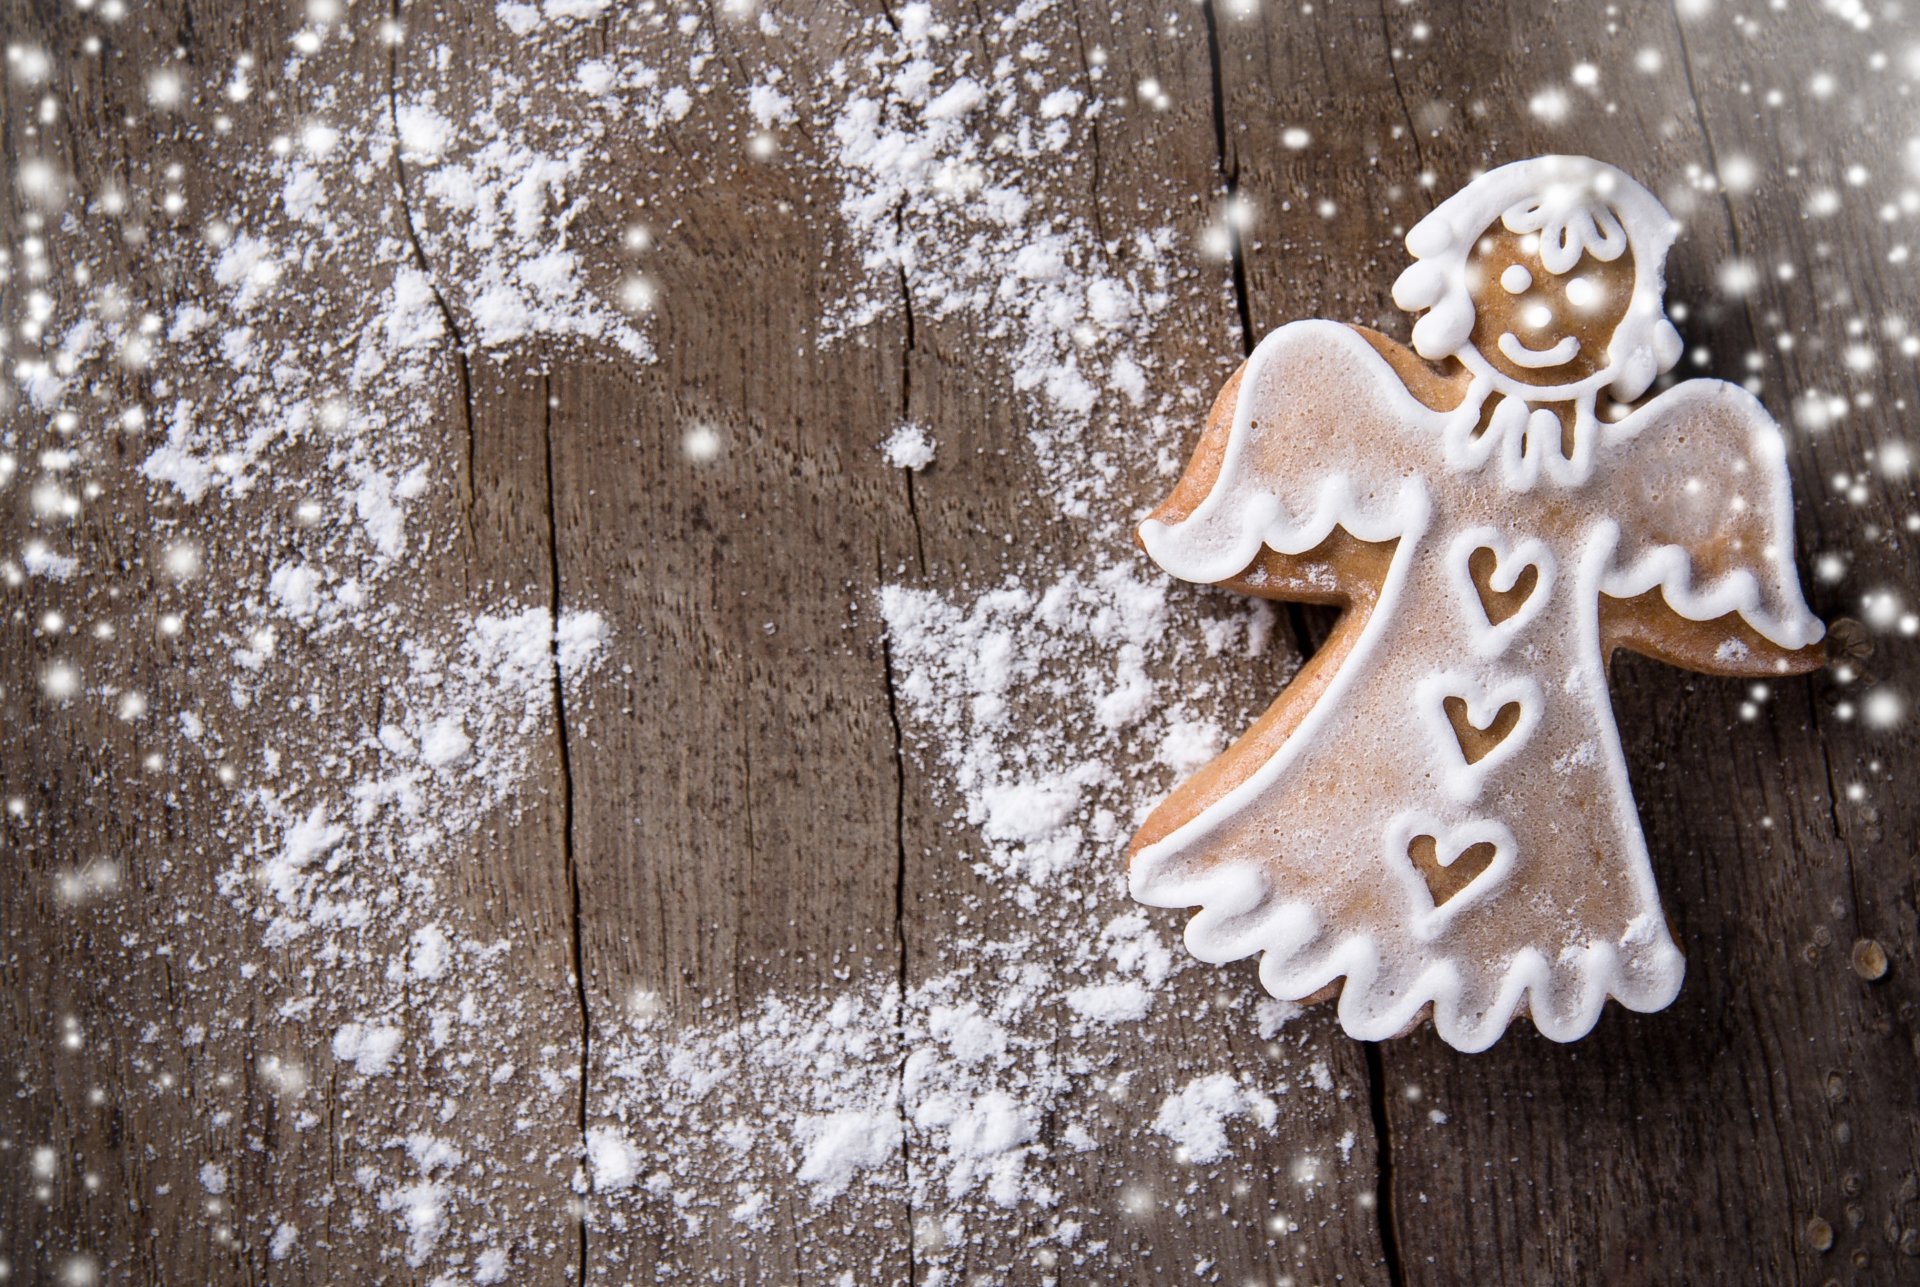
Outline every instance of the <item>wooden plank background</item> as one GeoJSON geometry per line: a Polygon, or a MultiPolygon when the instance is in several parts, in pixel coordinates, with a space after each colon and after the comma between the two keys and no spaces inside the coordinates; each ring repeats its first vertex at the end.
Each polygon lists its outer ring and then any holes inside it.
{"type": "MultiPolygon", "coordinates": [[[[1182,234],[1151,344],[1154,412],[1177,421],[1160,462],[1122,412],[1070,445],[1114,462],[1094,520],[1062,516],[1029,438],[1047,411],[1010,390],[1018,348],[988,310],[943,310],[930,274],[873,275],[842,223],[832,106],[917,15],[840,7],[507,5],[6,3],[5,446],[4,857],[0,857],[0,1281],[496,1281],[610,1282],[1898,1282],[1920,1276],[1920,991],[1915,988],[1920,840],[1913,722],[1863,719],[1869,696],[1920,697],[1914,642],[1878,595],[1917,596],[1915,489],[1898,456],[1914,401],[1917,17],[1892,4],[1103,4],[942,7],[938,49],[1101,101],[1068,150],[1012,164],[1049,216],[1115,247],[1166,226],[1182,234]],[[1029,1201],[945,1198],[920,1126],[876,1179],[822,1203],[777,1148],[744,1164],[631,1062],[661,1027],[777,1041],[766,1003],[845,992],[899,1008],[998,940],[1059,971],[1125,904],[1118,841],[1044,903],[1011,898],[965,813],[935,725],[915,720],[875,600],[885,584],[970,596],[1086,558],[1160,496],[1213,388],[1267,328],[1316,315],[1406,332],[1388,297],[1406,227],[1480,167],[1546,151],[1590,152],[1645,178],[1687,224],[1669,267],[1690,373],[1751,381],[1790,431],[1802,571],[1815,612],[1839,620],[1847,667],[1751,692],[1628,657],[1615,667],[1615,702],[1659,880],[1690,963],[1680,1000],[1655,1017],[1609,1012],[1588,1039],[1560,1048],[1521,1025],[1486,1054],[1463,1058],[1426,1032],[1378,1046],[1349,1042],[1323,1009],[1260,1038],[1252,966],[1174,971],[1145,1020],[1102,1028],[1042,1003],[1007,1019],[1022,1053],[1100,1144],[1082,1152],[1050,1115],[1025,1162],[1029,1201]],[[417,266],[442,319],[406,438],[432,467],[399,571],[365,570],[383,620],[427,622],[479,605],[601,614],[610,644],[592,675],[532,683],[509,792],[427,795],[468,860],[414,871],[402,853],[357,937],[274,938],[239,859],[272,846],[236,802],[282,747],[313,783],[354,781],[409,692],[391,634],[281,630],[270,667],[237,664],[273,569],[298,551],[350,566],[359,547],[298,515],[368,449],[315,433],[275,444],[256,485],[189,501],[141,473],[177,400],[267,419],[271,389],[237,382],[210,345],[172,344],[155,363],[90,349],[53,405],[31,374],[80,316],[165,318],[211,294],[202,239],[273,222],[285,156],[321,120],[363,145],[419,100],[461,129],[590,143],[564,204],[581,278],[609,297],[638,266],[661,301],[640,322],[652,359],[588,338],[489,344],[475,303],[485,259],[403,151],[340,173],[298,272],[321,284],[249,317],[252,341],[334,362],[353,349],[339,301],[417,266]],[[335,1034],[401,958],[429,895],[462,918],[467,992],[402,1009],[399,1070],[363,1077],[335,1034]],[[1219,1163],[1183,1163],[1149,1123],[1163,1094],[1217,1069],[1336,1088],[1285,1097],[1270,1129],[1239,1121],[1219,1163]],[[591,113],[575,86],[589,59],[689,72],[702,89],[664,123],[591,113]],[[612,1121],[662,1168],[626,1187],[587,1154],[588,1131],[612,1121]],[[763,158],[744,101],[772,68],[798,111],[763,158]],[[937,461],[920,474],[889,467],[877,445],[904,419],[933,428],[937,461]],[[479,1061],[434,1054],[467,1003],[492,1015],[479,1061]],[[733,1174],[763,1162],[763,1217],[729,1221],[733,1174]],[[837,335],[820,322],[864,290],[874,317],[837,335]],[[1206,230],[1245,209],[1230,259],[1206,254],[1206,230]],[[423,1212],[424,1184],[453,1170],[461,1199],[423,1212]],[[34,572],[36,541],[76,560],[65,578],[34,572]],[[1341,1153],[1334,1175],[1303,1183],[1301,1160],[1341,1153]],[[432,1129],[465,1154],[458,1165],[423,1155],[432,1129]],[[690,428],[720,448],[690,467],[690,428]]],[[[1289,614],[1262,656],[1158,656],[1157,682],[1215,685],[1197,702],[1229,728],[1259,708],[1329,625],[1312,609],[1289,614]]],[[[729,1102],[740,1121],[791,1114],[809,1092],[740,1058],[729,1102]]],[[[909,1004],[874,1064],[898,1066],[919,1039],[909,1004]]],[[[1240,610],[1184,593],[1170,631],[1240,610]]],[[[1168,776],[1146,769],[1115,798],[1144,803],[1168,776]]],[[[1067,696],[1033,719],[1080,720],[1067,696]]]]}

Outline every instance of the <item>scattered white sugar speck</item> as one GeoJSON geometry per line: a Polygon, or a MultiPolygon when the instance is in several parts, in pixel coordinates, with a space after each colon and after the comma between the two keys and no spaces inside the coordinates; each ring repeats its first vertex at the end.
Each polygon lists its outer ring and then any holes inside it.
{"type": "Polygon", "coordinates": [[[395,350],[423,349],[440,342],[445,334],[445,324],[431,281],[426,274],[407,266],[394,274],[391,290],[391,303],[383,321],[387,342],[395,350]]]}
{"type": "Polygon", "coordinates": [[[540,25],[541,17],[537,4],[521,2],[517,0],[502,0],[496,6],[495,13],[500,22],[514,35],[524,37],[531,35],[540,25]]]}
{"type": "Polygon", "coordinates": [[[796,1178],[812,1187],[813,1201],[822,1203],[843,1192],[858,1173],[899,1163],[902,1132],[898,1111],[890,1107],[872,1111],[851,1110],[800,1119],[794,1134],[805,1149],[796,1178]]]}
{"type": "Polygon", "coordinates": [[[381,1210],[394,1214],[406,1235],[406,1259],[409,1266],[417,1268],[426,1264],[448,1227],[445,1185],[424,1179],[416,1183],[398,1187],[380,1198],[381,1210]]]}
{"type": "Polygon", "coordinates": [[[1066,1002],[1077,1013],[1086,1018],[1105,1023],[1118,1023],[1143,1019],[1150,1009],[1151,995],[1145,986],[1137,980],[1119,983],[1078,988],[1066,994],[1066,1002]]]}
{"type": "Polygon", "coordinates": [[[892,467],[918,471],[932,463],[935,455],[935,445],[927,429],[916,422],[904,422],[894,429],[883,445],[883,454],[892,467]]]}
{"type": "Polygon", "coordinates": [[[735,1222],[757,1228],[764,1228],[766,1211],[771,1201],[767,1190],[743,1186],[741,1193],[741,1200],[728,1210],[728,1215],[735,1222]]]}
{"type": "Polygon", "coordinates": [[[583,62],[575,69],[575,81],[582,91],[591,96],[604,95],[615,86],[619,77],[619,68],[609,59],[591,59],[583,62]]]}
{"type": "Polygon", "coordinates": [[[615,1192],[631,1188],[638,1177],[639,1157],[621,1128],[609,1126],[597,1126],[589,1129],[586,1136],[588,1164],[594,1189],[601,1192],[615,1192]]]}
{"type": "Polygon", "coordinates": [[[449,150],[454,138],[454,130],[450,121],[431,107],[420,103],[399,104],[395,109],[398,139],[403,152],[414,159],[436,159],[449,150]]]}
{"type": "Polygon", "coordinates": [[[30,540],[23,545],[21,553],[21,565],[29,575],[62,581],[71,577],[78,568],[78,559],[56,553],[44,541],[30,540]]]}
{"type": "Polygon", "coordinates": [[[598,657],[609,635],[607,623],[599,612],[590,610],[569,610],[561,615],[554,627],[556,660],[563,678],[585,674],[598,657]]]}
{"type": "Polygon", "coordinates": [[[377,1076],[390,1071],[403,1038],[400,1028],[389,1025],[350,1022],[337,1029],[331,1044],[332,1053],[337,1060],[352,1064],[356,1071],[365,1076],[377,1076]]]}
{"type": "Polygon", "coordinates": [[[688,458],[697,462],[707,462],[717,459],[721,451],[722,441],[718,432],[709,425],[695,425],[686,431],[682,440],[683,450],[688,458]]]}
{"type": "Polygon", "coordinates": [[[790,97],[771,85],[762,83],[751,86],[748,96],[748,108],[755,121],[765,130],[794,122],[797,117],[790,97]]]}
{"type": "Polygon", "coordinates": [[[965,116],[985,101],[986,93],[979,83],[969,78],[961,78],[928,102],[922,115],[929,121],[942,122],[965,116]]]}
{"type": "Polygon", "coordinates": [[[1051,119],[1064,116],[1070,116],[1078,112],[1085,97],[1079,91],[1069,88],[1062,88],[1047,95],[1039,104],[1040,114],[1043,119],[1051,119]]]}
{"type": "Polygon", "coordinates": [[[298,1242],[298,1228],[290,1223],[282,1222],[275,1228],[268,1247],[269,1259],[275,1262],[282,1262],[292,1254],[298,1242]]]}
{"type": "Polygon", "coordinates": [[[434,721],[424,732],[419,743],[419,755],[429,765],[436,768],[449,768],[467,759],[472,749],[472,740],[467,734],[459,718],[450,716],[434,721]]]}
{"type": "Polygon", "coordinates": [[[319,606],[320,575],[308,565],[286,563],[275,569],[269,581],[269,593],[285,612],[297,619],[308,619],[313,617],[319,606]]]}
{"type": "Polygon", "coordinates": [[[1256,1005],[1256,1026],[1259,1036],[1264,1040],[1272,1040],[1284,1025],[1304,1013],[1304,1007],[1294,1002],[1268,997],[1263,999],[1256,1005]]]}
{"type": "Polygon", "coordinates": [[[1224,735],[1218,724],[1210,720],[1192,720],[1170,724],[1160,744],[1158,758],[1176,772],[1183,775],[1193,772],[1216,757],[1224,745],[1224,735]]]}
{"type": "Polygon", "coordinates": [[[1271,1127],[1278,1118],[1278,1107],[1271,1098],[1245,1087],[1234,1074],[1220,1072],[1194,1078],[1183,1089],[1163,1100],[1153,1122],[1153,1129],[1183,1149],[1187,1161],[1204,1164],[1216,1161],[1228,1152],[1227,1124],[1232,1118],[1247,1117],[1262,1127],[1271,1127]]]}
{"type": "Polygon", "coordinates": [[[417,929],[413,934],[408,968],[416,979],[429,982],[439,979],[446,972],[451,948],[445,932],[435,924],[417,929]]]}
{"type": "Polygon", "coordinates": [[[474,1282],[482,1287],[488,1287],[506,1280],[511,1262],[507,1250],[500,1248],[487,1248],[476,1257],[473,1275],[474,1282]]]}

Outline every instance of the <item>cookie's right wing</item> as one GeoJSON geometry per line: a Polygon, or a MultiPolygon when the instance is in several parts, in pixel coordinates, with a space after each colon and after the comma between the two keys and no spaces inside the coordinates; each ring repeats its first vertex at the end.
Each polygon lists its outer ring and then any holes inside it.
{"type": "MultiPolygon", "coordinates": [[[[1824,627],[1805,603],[1796,567],[1791,484],[1784,434],[1755,396],[1741,387],[1718,380],[1694,379],[1676,384],[1625,418],[1606,427],[1601,449],[1611,458],[1603,503],[1618,522],[1618,542],[1601,589],[1618,600],[1656,597],[1678,627],[1698,626],[1697,637],[1720,647],[1703,655],[1669,658],[1712,672],[1740,674],[1803,671],[1821,664],[1824,627]],[[1742,663],[1757,644],[1767,652],[1768,665],[1758,668],[1742,663]]],[[[1667,657],[1658,645],[1642,649],[1667,657]]]]}
{"type": "Polygon", "coordinates": [[[1423,470],[1441,415],[1415,399],[1379,352],[1356,330],[1334,322],[1303,320],[1271,332],[1222,391],[1204,437],[1175,493],[1140,526],[1140,541],[1157,563],[1183,580],[1214,584],[1238,580],[1267,550],[1283,555],[1299,555],[1322,545],[1340,529],[1362,542],[1390,542],[1425,528],[1430,502],[1423,470]]]}

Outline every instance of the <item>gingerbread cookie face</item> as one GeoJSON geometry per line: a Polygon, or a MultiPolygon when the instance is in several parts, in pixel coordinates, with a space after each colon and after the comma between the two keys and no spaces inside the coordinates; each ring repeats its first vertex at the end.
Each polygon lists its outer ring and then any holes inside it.
{"type": "Polygon", "coordinates": [[[1519,384],[1549,387],[1580,383],[1599,373],[1609,361],[1607,347],[1616,328],[1624,319],[1631,296],[1634,265],[1622,234],[1612,241],[1596,238],[1597,250],[1583,250],[1577,259],[1555,271],[1537,232],[1520,234],[1497,222],[1478,237],[1467,265],[1469,287],[1475,302],[1475,324],[1468,341],[1496,372],[1519,384]]]}
{"type": "Polygon", "coordinates": [[[1269,335],[1222,392],[1180,487],[1139,529],[1145,550],[1172,574],[1273,598],[1345,603],[1333,637],[1249,731],[1174,792],[1144,823],[1131,852],[1130,887],[1147,904],[1196,909],[1186,939],[1209,962],[1259,954],[1263,983],[1278,997],[1300,1001],[1338,990],[1342,1024],[1357,1038],[1393,1037],[1430,1015],[1442,1038],[1465,1050],[1485,1048],[1522,1012],[1560,1041],[1586,1033],[1609,996],[1638,1011],[1662,1008],[1677,993],[1684,967],[1658,900],[1607,692],[1606,658],[1621,646],[1721,675],[1779,675],[1819,664],[1821,627],[1804,606],[1792,557],[1791,501],[1780,432],[1752,396],[1720,381],[1685,381],[1614,420],[1595,416],[1599,392],[1635,400],[1681,351],[1659,304],[1672,221],[1647,191],[1612,167],[1580,158],[1545,158],[1492,171],[1439,207],[1407,237],[1418,262],[1396,284],[1396,302],[1421,314],[1411,354],[1384,337],[1328,322],[1295,322],[1269,335]]]}

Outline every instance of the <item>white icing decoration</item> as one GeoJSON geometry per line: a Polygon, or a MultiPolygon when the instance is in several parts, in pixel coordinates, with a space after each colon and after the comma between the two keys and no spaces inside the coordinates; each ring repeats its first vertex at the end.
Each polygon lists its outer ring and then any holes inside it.
{"type": "Polygon", "coordinates": [[[1493,526],[1478,526],[1462,532],[1453,540],[1447,555],[1447,567],[1453,578],[1472,637],[1472,648],[1480,657],[1497,657],[1529,623],[1539,616],[1551,596],[1556,571],[1554,557],[1542,541],[1530,537],[1510,547],[1505,537],[1493,526]],[[1512,593],[1528,566],[1537,571],[1533,589],[1511,615],[1496,625],[1488,616],[1470,568],[1471,557],[1480,547],[1491,550],[1496,561],[1488,584],[1499,593],[1512,593]]]}
{"type": "Polygon", "coordinates": [[[1663,311],[1665,257],[1678,227],[1653,195],[1619,169],[1584,157],[1550,156],[1506,165],[1490,171],[1435,208],[1409,231],[1405,244],[1417,261],[1400,275],[1392,292],[1398,307],[1426,313],[1413,330],[1413,348],[1431,361],[1456,356],[1508,393],[1565,397],[1575,391],[1587,395],[1608,384],[1622,401],[1636,398],[1681,356],[1682,344],[1663,311]],[[1497,220],[1513,232],[1539,232],[1542,264],[1556,274],[1570,270],[1585,251],[1607,261],[1631,250],[1636,274],[1625,318],[1614,332],[1605,369],[1577,385],[1545,390],[1519,384],[1498,373],[1466,343],[1476,317],[1467,265],[1476,240],[1497,220]]]}
{"type": "Polygon", "coordinates": [[[1491,773],[1522,750],[1541,721],[1545,703],[1539,684],[1530,676],[1513,676],[1489,682],[1460,670],[1448,670],[1422,680],[1415,693],[1415,711],[1429,735],[1445,791],[1461,803],[1477,802],[1491,773]],[[1469,763],[1443,703],[1451,696],[1465,700],[1469,722],[1484,731],[1507,704],[1516,703],[1521,710],[1515,727],[1477,762],[1469,763]]]}
{"type": "Polygon", "coordinates": [[[1413,937],[1428,942],[1438,937],[1463,912],[1488,900],[1503,884],[1513,868],[1517,846],[1511,831],[1503,823],[1483,818],[1449,826],[1420,811],[1408,811],[1390,821],[1383,837],[1383,861],[1400,878],[1412,910],[1408,925],[1413,937]],[[1473,845],[1490,842],[1496,851],[1486,868],[1450,898],[1436,907],[1425,877],[1415,868],[1408,851],[1413,839],[1426,834],[1436,839],[1436,858],[1442,867],[1448,867],[1473,845]]]}
{"type": "Polygon", "coordinates": [[[1502,354],[1515,364],[1530,369],[1544,369],[1564,365],[1572,360],[1581,351],[1578,337],[1567,335],[1543,351],[1528,348],[1510,331],[1499,336],[1497,343],[1502,354]]]}
{"type": "Polygon", "coordinates": [[[1500,278],[1501,286],[1511,294],[1518,295],[1528,290],[1532,284],[1532,274],[1523,264],[1513,263],[1504,270],[1500,278]]]}
{"type": "Polygon", "coordinates": [[[1636,395],[1678,356],[1680,342],[1660,312],[1660,281],[1673,223],[1644,189],[1599,162],[1554,158],[1494,170],[1424,219],[1407,238],[1419,261],[1395,285],[1401,306],[1431,310],[1414,332],[1423,355],[1460,357],[1471,374],[1460,406],[1438,412],[1422,404],[1359,333],[1327,321],[1294,322],[1265,337],[1243,369],[1216,478],[1189,515],[1142,524],[1142,543],[1161,566],[1188,580],[1219,583],[1244,574],[1263,549],[1300,555],[1340,528],[1366,541],[1397,541],[1365,626],[1291,735],[1232,787],[1133,858],[1129,886],[1147,904],[1196,909],[1185,936],[1196,957],[1217,962],[1261,955],[1261,980],[1277,997],[1299,1000],[1340,979],[1339,1018],[1356,1038],[1391,1037],[1429,1010],[1440,1037],[1463,1050],[1484,1049],[1522,1009],[1555,1041],[1585,1034],[1610,996],[1632,1010],[1659,1010],[1678,992],[1685,965],[1667,932],[1613,719],[1600,631],[1601,598],[1657,591],[1678,616],[1700,622],[1730,615],[1782,650],[1810,645],[1823,631],[1802,600],[1793,558],[1791,494],[1781,434],[1753,397],[1721,381],[1685,381],[1613,424],[1592,415],[1599,387],[1636,395]],[[1497,218],[1539,233],[1542,262],[1572,266],[1583,252],[1634,255],[1634,299],[1598,373],[1576,385],[1531,390],[1501,376],[1468,347],[1473,299],[1454,287],[1472,240],[1497,218]],[[1431,834],[1447,859],[1481,838],[1497,845],[1490,868],[1438,908],[1405,847],[1416,834],[1431,834]],[[1480,763],[1468,766],[1441,702],[1451,694],[1482,727],[1508,701],[1520,701],[1521,721],[1480,763]],[[1534,590],[1499,626],[1489,621],[1468,565],[1481,546],[1494,551],[1493,590],[1511,593],[1526,567],[1537,568],[1534,590]],[[1561,456],[1561,419],[1531,399],[1574,406],[1573,457],[1561,456]]]}
{"type": "Polygon", "coordinates": [[[1490,458],[1498,458],[1504,484],[1516,491],[1530,491],[1543,476],[1564,487],[1580,486],[1591,478],[1601,426],[1594,414],[1591,395],[1575,401],[1574,455],[1567,457],[1561,453],[1562,425],[1559,417],[1544,407],[1529,409],[1527,403],[1516,397],[1501,396],[1484,431],[1475,434],[1490,384],[1475,380],[1463,405],[1450,414],[1442,435],[1448,464],[1462,472],[1477,470],[1490,458]]]}
{"type": "Polygon", "coordinates": [[[1638,188],[1623,173],[1582,158],[1544,158],[1519,165],[1555,170],[1551,184],[1533,193],[1503,213],[1501,221],[1510,232],[1539,235],[1537,250],[1544,265],[1557,276],[1570,270],[1586,254],[1608,263],[1629,249],[1630,237],[1610,205],[1619,179],[1638,188]]]}

